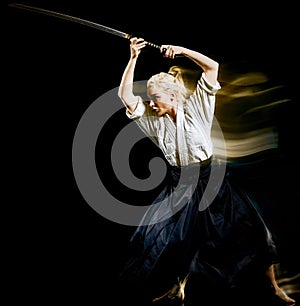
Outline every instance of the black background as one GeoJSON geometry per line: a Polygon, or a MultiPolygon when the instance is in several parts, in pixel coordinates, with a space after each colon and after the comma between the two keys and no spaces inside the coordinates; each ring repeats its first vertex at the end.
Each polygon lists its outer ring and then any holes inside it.
{"type": "MultiPolygon", "coordinates": [[[[112,222],[96,213],[85,201],[76,184],[72,169],[72,143],[77,124],[85,111],[99,96],[118,86],[129,55],[129,42],[125,39],[68,21],[6,6],[5,11],[5,33],[3,64],[5,75],[2,79],[3,89],[7,94],[2,96],[5,148],[7,159],[3,162],[9,166],[9,175],[5,180],[12,189],[4,202],[12,214],[7,230],[7,254],[13,263],[9,265],[9,279],[7,283],[18,289],[23,299],[33,302],[49,301],[70,302],[85,300],[87,306],[92,299],[101,302],[104,296],[114,295],[114,280],[123,263],[126,246],[134,228],[112,222]]],[[[266,219],[279,240],[283,266],[290,275],[298,270],[298,207],[299,202],[298,171],[298,115],[296,111],[296,56],[296,9],[286,4],[265,6],[261,3],[243,2],[234,5],[227,2],[194,4],[189,2],[164,4],[144,3],[127,3],[87,1],[27,1],[22,3],[36,6],[83,18],[139,36],[157,44],[176,44],[199,50],[212,56],[221,63],[246,62],[257,69],[265,72],[279,83],[288,84],[293,102],[274,112],[274,121],[279,132],[279,148],[264,168],[258,167],[246,174],[245,185],[253,190],[263,200],[266,210],[266,219]]],[[[104,155],[109,152],[110,137],[129,120],[120,112],[109,125],[98,152],[103,165],[101,169],[112,189],[116,186],[116,195],[121,190],[106,165],[104,155]]],[[[144,67],[136,72],[141,80],[169,64],[154,48],[148,48],[138,64],[144,67]]],[[[159,155],[159,151],[146,141],[137,156],[137,164],[141,159],[142,152],[159,155]]],[[[139,195],[123,193],[125,197],[138,199],[139,195]]],[[[148,201],[155,194],[149,192],[148,201]]]]}

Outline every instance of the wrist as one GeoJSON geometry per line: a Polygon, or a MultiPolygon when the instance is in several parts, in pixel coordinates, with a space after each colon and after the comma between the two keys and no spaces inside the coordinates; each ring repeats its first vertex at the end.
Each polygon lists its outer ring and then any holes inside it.
{"type": "Polygon", "coordinates": [[[131,55],[130,58],[131,61],[136,61],[138,57],[138,56],[136,53],[135,55],[131,55]]]}

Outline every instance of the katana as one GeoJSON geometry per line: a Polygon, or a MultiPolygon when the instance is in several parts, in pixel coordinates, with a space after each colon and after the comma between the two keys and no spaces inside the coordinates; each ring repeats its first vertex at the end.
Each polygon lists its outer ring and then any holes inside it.
{"type": "MultiPolygon", "coordinates": [[[[10,3],[9,6],[17,8],[31,11],[47,15],[52,16],[77,23],[103,31],[126,39],[131,39],[132,35],[103,25],[98,23],[76,17],[61,13],[37,7],[22,4],[16,3],[10,3]]],[[[146,45],[159,49],[162,47],[158,45],[151,42],[146,41],[146,45]]]]}

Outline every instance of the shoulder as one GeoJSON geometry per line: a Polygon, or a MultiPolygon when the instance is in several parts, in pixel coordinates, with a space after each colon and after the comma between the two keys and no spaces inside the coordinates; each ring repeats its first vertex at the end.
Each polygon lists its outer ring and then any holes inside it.
{"type": "Polygon", "coordinates": [[[138,102],[136,106],[136,107],[132,113],[127,109],[126,111],[126,115],[131,119],[137,119],[143,117],[149,117],[153,118],[158,116],[157,115],[156,112],[152,110],[152,109],[149,105],[149,101],[143,100],[142,97],[138,97],[138,102]]]}
{"type": "Polygon", "coordinates": [[[208,94],[215,95],[220,88],[221,90],[221,86],[219,82],[217,81],[214,85],[209,82],[206,77],[204,73],[202,73],[199,80],[198,79],[196,90],[201,90],[199,89],[206,91],[208,94]]]}

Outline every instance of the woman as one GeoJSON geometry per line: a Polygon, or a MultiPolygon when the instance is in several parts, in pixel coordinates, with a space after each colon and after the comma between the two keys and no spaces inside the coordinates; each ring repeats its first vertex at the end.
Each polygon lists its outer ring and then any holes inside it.
{"type": "Polygon", "coordinates": [[[241,297],[245,292],[250,293],[255,291],[264,290],[284,303],[295,303],[276,283],[273,264],[277,261],[276,249],[269,232],[248,194],[241,190],[227,170],[212,200],[208,199],[206,205],[201,207],[210,176],[219,167],[212,163],[213,151],[211,132],[214,117],[216,94],[221,87],[218,81],[219,66],[217,62],[198,52],[180,46],[166,45],[160,47],[164,57],[173,59],[178,55],[184,56],[199,66],[200,77],[192,94],[178,67],[154,75],[147,81],[147,92],[150,102],[144,101],[141,96],[135,96],[133,89],[134,72],[140,52],[148,43],[142,39],[134,37],[130,41],[130,58],[123,74],[119,90],[119,97],[126,107],[126,113],[162,151],[169,165],[169,180],[137,228],[130,242],[129,257],[120,278],[129,286],[133,286],[147,300],[159,303],[166,299],[196,301],[198,292],[199,299],[216,300],[210,294],[218,291],[233,297],[241,297]]]}

